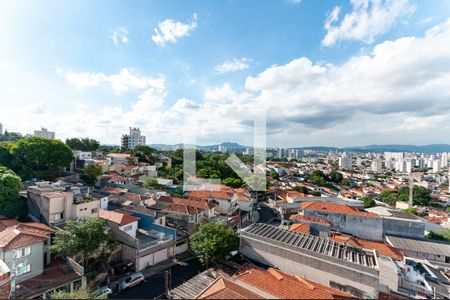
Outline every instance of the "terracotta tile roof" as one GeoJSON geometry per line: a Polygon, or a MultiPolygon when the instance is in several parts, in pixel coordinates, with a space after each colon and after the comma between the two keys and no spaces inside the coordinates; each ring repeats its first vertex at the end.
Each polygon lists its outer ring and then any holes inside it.
{"type": "Polygon", "coordinates": [[[320,218],[308,216],[298,214],[296,215],[291,215],[289,219],[292,220],[305,221],[314,223],[318,223],[331,226],[332,224],[328,220],[320,218]]]}
{"type": "Polygon", "coordinates": [[[297,232],[301,234],[306,234],[304,235],[310,234],[310,225],[308,224],[302,223],[298,223],[296,224],[292,224],[289,229],[289,230],[297,232]]]}
{"type": "Polygon", "coordinates": [[[300,277],[291,275],[272,268],[265,270],[246,264],[241,269],[233,278],[238,282],[242,282],[246,284],[250,285],[259,290],[274,296],[274,298],[285,299],[319,299],[356,298],[351,295],[340,291],[300,277]]]}
{"type": "Polygon", "coordinates": [[[130,154],[118,153],[110,153],[106,155],[108,156],[106,157],[117,158],[127,158],[132,156],[130,154]]]}
{"type": "Polygon", "coordinates": [[[143,199],[141,197],[141,195],[134,193],[129,192],[124,195],[127,199],[134,200],[139,200],[143,199]]]}
{"type": "Polygon", "coordinates": [[[382,242],[378,242],[367,240],[360,239],[342,235],[334,233],[329,238],[338,242],[344,243],[342,242],[348,243],[353,246],[359,248],[367,249],[371,249],[377,251],[379,255],[390,257],[394,259],[399,261],[403,260],[403,254],[398,250],[382,242]]]}
{"type": "Polygon", "coordinates": [[[158,201],[169,203],[173,203],[174,202],[171,196],[169,196],[161,195],[158,199],[158,201]]]}
{"type": "Polygon", "coordinates": [[[348,214],[357,215],[374,218],[379,218],[379,216],[373,213],[368,212],[364,212],[350,206],[341,204],[335,204],[319,202],[303,202],[300,207],[304,210],[315,210],[328,211],[333,213],[342,214],[348,214]]]}
{"type": "Polygon", "coordinates": [[[8,219],[5,217],[0,215],[0,232],[7,228],[8,227],[16,225],[20,222],[15,219],[8,219]]]}
{"type": "Polygon", "coordinates": [[[193,191],[189,192],[189,198],[196,199],[216,199],[231,200],[233,196],[233,193],[228,191],[221,190],[219,191],[193,191]]]}
{"type": "Polygon", "coordinates": [[[100,209],[99,212],[99,217],[101,218],[120,225],[121,226],[129,224],[135,222],[139,220],[139,218],[133,216],[125,212],[117,210],[113,211],[111,211],[100,209]]]}
{"type": "Polygon", "coordinates": [[[106,193],[107,192],[114,194],[118,194],[124,192],[124,190],[120,188],[107,187],[103,189],[106,193]]]}
{"type": "Polygon", "coordinates": [[[10,226],[1,231],[0,238],[0,247],[4,251],[8,251],[12,249],[20,248],[37,243],[47,240],[50,235],[55,231],[43,224],[37,223],[31,222],[33,223],[18,223],[12,226],[10,226]]]}
{"type": "Polygon", "coordinates": [[[72,196],[72,194],[71,193],[57,192],[53,192],[49,193],[43,193],[42,196],[43,196],[50,199],[66,197],[72,196]]]}
{"type": "Polygon", "coordinates": [[[127,178],[123,176],[117,175],[112,175],[110,179],[107,181],[118,182],[122,182],[127,181],[127,178]]]}
{"type": "Polygon", "coordinates": [[[222,277],[219,277],[218,279],[199,295],[195,298],[200,299],[263,299],[262,297],[255,293],[229,280],[222,277]]]}
{"type": "Polygon", "coordinates": [[[305,197],[305,195],[306,194],[295,191],[289,191],[286,193],[286,197],[295,198],[305,197]]]}
{"type": "Polygon", "coordinates": [[[200,214],[203,210],[192,206],[188,206],[180,204],[176,204],[172,203],[167,206],[161,207],[159,208],[162,210],[185,214],[188,215],[195,215],[200,214]]]}
{"type": "Polygon", "coordinates": [[[208,201],[198,200],[187,199],[179,198],[173,198],[173,203],[183,205],[190,206],[202,209],[203,210],[208,210],[214,208],[215,206],[214,204],[208,201]]]}

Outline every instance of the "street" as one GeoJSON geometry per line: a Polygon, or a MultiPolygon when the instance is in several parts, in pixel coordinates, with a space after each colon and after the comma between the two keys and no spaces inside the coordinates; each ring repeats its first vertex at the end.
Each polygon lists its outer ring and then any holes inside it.
{"type": "MultiPolygon", "coordinates": [[[[111,295],[111,299],[140,299],[144,298],[148,299],[152,299],[161,295],[165,293],[165,271],[155,275],[148,278],[142,283],[136,286],[116,294],[111,295]]],[[[183,283],[199,273],[204,269],[200,262],[196,259],[192,259],[187,262],[184,262],[183,265],[177,265],[172,268],[172,288],[173,288],[183,283]]]]}

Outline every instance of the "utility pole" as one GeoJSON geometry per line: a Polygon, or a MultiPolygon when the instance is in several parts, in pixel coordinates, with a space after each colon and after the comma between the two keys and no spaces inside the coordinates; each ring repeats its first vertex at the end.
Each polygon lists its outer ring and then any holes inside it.
{"type": "Polygon", "coordinates": [[[413,207],[413,182],[412,175],[410,175],[409,180],[409,205],[408,205],[411,210],[413,207]]]}

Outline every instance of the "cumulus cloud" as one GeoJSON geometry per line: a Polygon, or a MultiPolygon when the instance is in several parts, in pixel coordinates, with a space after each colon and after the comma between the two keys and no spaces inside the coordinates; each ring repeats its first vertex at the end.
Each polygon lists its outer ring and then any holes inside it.
{"type": "Polygon", "coordinates": [[[65,80],[79,88],[92,87],[96,87],[102,84],[108,84],[117,95],[119,95],[132,90],[142,90],[150,87],[158,89],[165,89],[165,80],[163,76],[156,78],[138,75],[135,70],[128,68],[124,68],[116,74],[108,75],[98,72],[82,72],[66,71],[58,67],[56,74],[67,79],[65,80]]]}
{"type": "Polygon", "coordinates": [[[258,93],[258,102],[268,106],[268,111],[276,112],[271,116],[284,119],[286,124],[291,122],[304,125],[311,129],[320,129],[329,128],[343,122],[358,122],[358,116],[365,114],[380,115],[380,123],[374,123],[373,126],[379,126],[388,115],[403,114],[407,116],[426,117],[450,111],[450,91],[447,86],[450,81],[450,21],[447,22],[431,29],[422,37],[406,37],[378,44],[370,55],[355,56],[341,65],[319,65],[304,57],[296,59],[284,65],[271,67],[256,76],[247,78],[245,85],[248,90],[258,93]]]}
{"type": "Polygon", "coordinates": [[[221,74],[235,72],[241,71],[246,69],[249,68],[250,59],[244,57],[242,58],[237,58],[223,62],[223,63],[216,66],[215,69],[216,74],[221,74]]]}
{"type": "Polygon", "coordinates": [[[194,13],[190,23],[184,23],[176,21],[171,19],[167,19],[159,23],[157,28],[154,29],[154,34],[151,39],[159,46],[163,46],[167,43],[174,43],[181,37],[189,35],[197,26],[197,15],[198,14],[194,13]]]}
{"type": "Polygon", "coordinates": [[[116,46],[117,46],[121,44],[127,44],[129,40],[128,41],[128,37],[129,31],[123,26],[119,26],[121,27],[117,27],[113,32],[111,36],[111,39],[116,46]]]}
{"type": "Polygon", "coordinates": [[[400,18],[410,15],[415,11],[415,6],[410,4],[408,0],[351,0],[352,7],[352,11],[344,16],[340,24],[338,24],[341,7],[335,7],[328,15],[324,25],[326,34],[321,43],[325,46],[330,46],[339,41],[361,41],[368,44],[373,43],[377,37],[387,32],[397,23],[400,18]]]}

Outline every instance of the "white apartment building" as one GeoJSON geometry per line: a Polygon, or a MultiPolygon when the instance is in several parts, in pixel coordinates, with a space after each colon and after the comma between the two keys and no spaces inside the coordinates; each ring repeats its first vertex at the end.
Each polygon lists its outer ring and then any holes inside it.
{"type": "Polygon", "coordinates": [[[433,173],[437,173],[441,172],[441,161],[439,160],[434,160],[432,165],[433,169],[433,173]]]}
{"type": "Polygon", "coordinates": [[[126,148],[131,149],[139,145],[146,145],[146,137],[142,135],[141,136],[141,132],[139,128],[136,128],[130,127],[130,133],[128,134],[123,135],[121,139],[121,144],[122,148],[126,148]]]}
{"type": "Polygon", "coordinates": [[[36,130],[34,131],[34,135],[35,137],[39,137],[51,139],[55,139],[55,132],[48,131],[46,128],[41,127],[41,130],[36,130]]]}
{"type": "Polygon", "coordinates": [[[346,156],[348,155],[344,153],[339,159],[339,167],[342,169],[352,169],[352,157],[346,156]]]}
{"type": "Polygon", "coordinates": [[[378,159],[376,159],[372,161],[371,168],[373,172],[377,173],[381,173],[382,171],[382,160],[378,159]]]}

